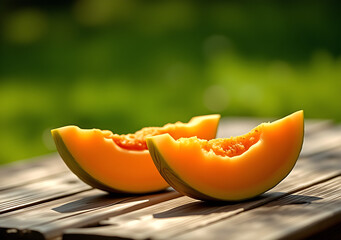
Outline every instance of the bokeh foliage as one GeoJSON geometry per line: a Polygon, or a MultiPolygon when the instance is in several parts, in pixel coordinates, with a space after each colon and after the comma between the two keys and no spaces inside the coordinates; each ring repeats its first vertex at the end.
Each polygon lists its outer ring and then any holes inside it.
{"type": "Polygon", "coordinates": [[[145,126],[159,126],[168,122],[187,121],[194,115],[220,113],[224,116],[247,116],[280,117],[303,108],[307,118],[329,118],[341,121],[341,26],[340,1],[179,1],[95,0],[63,1],[5,0],[0,3],[1,30],[0,35],[0,164],[55,151],[49,132],[51,128],[72,124],[87,128],[109,129],[117,133],[133,132],[145,126]]]}

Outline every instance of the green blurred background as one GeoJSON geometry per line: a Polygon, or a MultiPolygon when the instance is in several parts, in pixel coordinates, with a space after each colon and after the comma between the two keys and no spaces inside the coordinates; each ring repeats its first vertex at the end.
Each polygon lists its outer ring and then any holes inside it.
{"type": "Polygon", "coordinates": [[[340,1],[171,1],[97,0],[59,1],[1,0],[0,5],[0,147],[0,164],[56,151],[50,135],[51,128],[72,124],[85,128],[109,129],[117,133],[133,132],[145,126],[160,126],[168,122],[187,121],[193,116],[220,112],[223,116],[281,117],[303,108],[307,118],[328,118],[341,121],[341,6],[340,1]]]}

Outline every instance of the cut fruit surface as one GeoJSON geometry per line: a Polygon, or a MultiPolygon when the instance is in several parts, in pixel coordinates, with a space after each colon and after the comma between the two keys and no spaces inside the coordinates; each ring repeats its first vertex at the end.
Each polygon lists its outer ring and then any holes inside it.
{"type": "Polygon", "coordinates": [[[201,139],[211,139],[215,137],[220,117],[220,115],[206,115],[192,118],[188,123],[183,123],[179,122],[172,124],[167,124],[162,127],[152,127],[144,128],[134,134],[121,135],[115,134],[107,130],[92,129],[88,130],[82,129],[76,126],[68,126],[55,129],[51,131],[53,137],[59,153],[68,167],[82,180],[86,183],[96,188],[111,192],[136,193],[145,193],[158,191],[167,188],[168,185],[158,172],[152,160],[146,145],[146,137],[167,133],[175,139],[196,136],[201,139]]]}
{"type": "Polygon", "coordinates": [[[271,123],[263,123],[245,135],[224,139],[203,140],[195,137],[174,139],[168,134],[161,135],[147,138],[147,144],[154,162],[163,178],[176,190],[191,197],[203,200],[213,200],[234,201],[247,199],[258,195],[272,188],[285,178],[295,165],[302,147],[304,135],[304,120],[303,111],[298,111],[286,117],[271,123]]]}

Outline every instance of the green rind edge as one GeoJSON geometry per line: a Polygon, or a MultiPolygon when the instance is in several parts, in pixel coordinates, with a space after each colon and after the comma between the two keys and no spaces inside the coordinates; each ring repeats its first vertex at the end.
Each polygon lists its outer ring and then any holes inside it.
{"type": "Polygon", "coordinates": [[[225,201],[220,199],[212,197],[201,192],[195,189],[189,185],[175,173],[173,169],[169,166],[160,152],[159,152],[152,139],[147,139],[147,146],[154,163],[162,177],[166,180],[165,181],[177,191],[183,194],[188,196],[199,200],[212,201],[225,201]]]}
{"type": "Polygon", "coordinates": [[[65,144],[58,130],[52,130],[51,133],[58,151],[61,157],[70,170],[81,180],[92,187],[106,191],[112,193],[116,193],[131,194],[131,192],[129,192],[117,189],[110,187],[107,185],[96,179],[86,172],[78,163],[72,155],[65,144]]]}

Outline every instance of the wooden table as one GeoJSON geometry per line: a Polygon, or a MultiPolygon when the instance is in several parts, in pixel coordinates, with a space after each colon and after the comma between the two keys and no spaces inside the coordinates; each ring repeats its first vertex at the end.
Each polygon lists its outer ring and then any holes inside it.
{"type": "MultiPolygon", "coordinates": [[[[295,168],[287,178],[269,192],[252,200],[236,203],[209,203],[196,200],[183,196],[171,189],[164,192],[148,195],[133,196],[111,195],[90,187],[82,182],[69,171],[56,153],[29,161],[23,161],[0,167],[0,239],[111,239],[179,239],[300,239],[304,238],[315,239],[341,239],[341,126],[334,124],[330,121],[306,121],[304,146],[295,168]]],[[[229,137],[247,132],[263,120],[258,119],[240,118],[228,118],[222,120],[217,137],[229,137]]]]}

